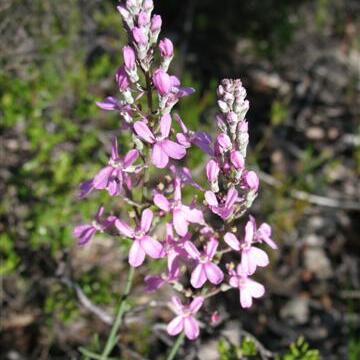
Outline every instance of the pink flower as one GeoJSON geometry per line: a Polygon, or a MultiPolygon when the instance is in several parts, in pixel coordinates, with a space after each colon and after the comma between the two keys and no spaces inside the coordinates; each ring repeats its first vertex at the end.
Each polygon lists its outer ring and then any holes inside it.
{"type": "Polygon", "coordinates": [[[154,135],[149,128],[145,121],[137,121],[134,125],[134,129],[137,135],[147,142],[153,145],[152,152],[152,162],[156,167],[161,168],[166,167],[169,161],[169,158],[177,159],[178,160],[183,158],[186,154],[186,149],[181,145],[173,141],[168,139],[170,133],[171,123],[171,116],[168,114],[162,116],[160,123],[160,131],[161,135],[156,137],[154,135]]]}
{"type": "Polygon", "coordinates": [[[174,296],[172,299],[172,304],[174,311],[177,315],[167,326],[167,331],[169,335],[174,336],[178,335],[180,332],[184,331],[186,336],[189,340],[195,340],[199,335],[199,326],[197,321],[194,315],[199,311],[202,306],[204,301],[203,297],[195,297],[191,303],[186,306],[182,304],[179,298],[174,296]]]}
{"type": "Polygon", "coordinates": [[[112,152],[107,166],[98,172],[95,176],[92,182],[92,186],[96,189],[106,189],[111,196],[119,195],[122,191],[124,182],[126,184],[128,189],[131,189],[132,183],[129,174],[137,171],[136,167],[132,165],[137,159],[139,155],[138,151],[135,149],[131,150],[125,155],[124,159],[121,159],[118,154],[117,138],[114,138],[112,144],[112,152]]]}
{"type": "Polygon", "coordinates": [[[142,11],[141,11],[138,16],[138,25],[141,27],[143,27],[149,24],[150,20],[150,14],[148,12],[142,11]]]}
{"type": "Polygon", "coordinates": [[[140,225],[134,230],[127,224],[121,220],[116,219],[115,224],[116,227],[122,235],[123,235],[134,240],[129,253],[129,262],[131,266],[136,267],[140,266],[144,261],[146,254],[152,258],[156,259],[161,257],[162,253],[163,247],[160,242],[147,235],[150,229],[153,218],[153,212],[149,209],[145,209],[142,214],[141,219],[140,225]]]}
{"type": "Polygon", "coordinates": [[[154,72],[154,73],[152,78],[154,86],[158,91],[161,96],[167,95],[170,91],[172,85],[170,76],[164,70],[160,69],[159,69],[154,72]]]}
{"type": "Polygon", "coordinates": [[[229,282],[230,286],[234,287],[239,289],[240,293],[240,303],[243,308],[247,308],[251,307],[253,302],[252,298],[259,298],[263,296],[265,292],[265,289],[263,285],[249,278],[246,269],[245,271],[240,263],[237,267],[236,273],[234,270],[230,271],[230,278],[229,282]]]}
{"type": "Polygon", "coordinates": [[[224,241],[233,249],[237,251],[241,252],[241,263],[245,272],[246,270],[248,275],[252,275],[256,270],[256,266],[264,267],[269,264],[269,260],[268,256],[265,251],[256,247],[252,246],[254,239],[254,228],[253,224],[250,219],[245,226],[245,235],[244,239],[241,243],[233,233],[227,232],[224,237],[224,241]]]}
{"type": "Polygon", "coordinates": [[[78,245],[84,245],[92,239],[96,232],[102,232],[108,227],[113,224],[115,218],[111,217],[107,217],[109,218],[104,220],[101,218],[104,212],[104,207],[100,206],[97,211],[94,218],[93,222],[90,224],[83,224],[75,226],[73,233],[74,237],[78,238],[78,245]]]}
{"type": "Polygon", "coordinates": [[[193,243],[189,241],[186,242],[184,246],[189,255],[194,259],[196,263],[195,268],[192,273],[190,283],[195,288],[201,288],[207,280],[213,284],[217,285],[223,281],[224,276],[222,271],[217,265],[212,262],[213,257],[215,256],[218,245],[218,241],[214,239],[210,239],[206,246],[201,254],[193,243]]]}
{"type": "Polygon", "coordinates": [[[266,223],[262,223],[258,229],[257,228],[256,221],[254,217],[250,215],[249,217],[253,227],[254,235],[254,240],[261,243],[264,242],[273,249],[277,249],[277,245],[276,244],[271,238],[272,231],[270,225],[266,223]]]}
{"type": "Polygon", "coordinates": [[[238,194],[237,190],[232,186],[228,191],[226,197],[222,200],[220,204],[214,192],[210,191],[205,191],[205,198],[209,206],[213,213],[217,214],[219,216],[224,220],[228,218],[233,214],[234,210],[234,206],[238,198],[238,194]]]}
{"type": "Polygon", "coordinates": [[[126,112],[130,114],[131,114],[131,108],[128,104],[124,104],[120,101],[117,99],[113,97],[107,97],[104,101],[98,102],[96,102],[96,105],[100,108],[107,111],[112,111],[116,110],[122,112],[126,112]]]}
{"type": "Polygon", "coordinates": [[[172,41],[167,38],[165,38],[159,42],[159,47],[161,56],[164,57],[169,58],[173,57],[173,46],[172,41]]]}
{"type": "Polygon", "coordinates": [[[199,210],[182,204],[181,199],[181,183],[179,178],[175,178],[175,184],[174,199],[170,201],[162,194],[156,193],[153,200],[156,206],[165,212],[172,214],[173,218],[173,223],[176,233],[181,236],[187,235],[189,223],[204,224],[203,213],[199,210]]]}
{"type": "Polygon", "coordinates": [[[180,127],[182,132],[177,134],[177,139],[180,144],[187,148],[193,144],[200,148],[204,152],[213,157],[213,150],[211,147],[212,141],[211,137],[208,133],[204,132],[194,132],[188,129],[183,121],[178,114],[175,114],[175,119],[177,123],[178,123],[180,127]]]}

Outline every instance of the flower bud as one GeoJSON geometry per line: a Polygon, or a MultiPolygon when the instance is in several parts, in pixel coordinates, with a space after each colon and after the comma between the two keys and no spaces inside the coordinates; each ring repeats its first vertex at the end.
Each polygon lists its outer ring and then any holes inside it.
{"type": "Polygon", "coordinates": [[[154,7],[153,0],[145,0],[143,4],[144,9],[148,11],[151,11],[153,8],[154,7]]]}
{"type": "Polygon", "coordinates": [[[141,11],[138,16],[138,20],[137,22],[139,27],[143,27],[149,24],[150,20],[150,14],[146,12],[142,11],[141,11]]]}
{"type": "Polygon", "coordinates": [[[153,15],[152,19],[151,20],[151,27],[150,25],[151,32],[155,33],[161,30],[162,20],[160,15],[153,15]]]}
{"type": "Polygon", "coordinates": [[[146,45],[148,40],[144,33],[142,29],[137,27],[134,27],[132,30],[132,34],[133,38],[138,45],[146,45]]]}
{"type": "Polygon", "coordinates": [[[238,123],[238,118],[236,113],[232,111],[230,111],[226,116],[227,123],[231,126],[233,126],[238,123]]]}
{"type": "Polygon", "coordinates": [[[215,160],[211,159],[207,164],[206,167],[206,172],[207,178],[210,183],[217,182],[220,169],[218,164],[215,160]]]}
{"type": "Polygon", "coordinates": [[[229,136],[223,133],[217,136],[217,143],[219,147],[221,153],[224,153],[232,149],[232,144],[230,139],[229,136]]]}
{"type": "Polygon", "coordinates": [[[249,171],[245,174],[244,178],[246,186],[251,190],[255,191],[256,192],[258,190],[259,186],[259,178],[255,171],[249,171]]]}
{"type": "Polygon", "coordinates": [[[172,41],[167,38],[165,38],[159,42],[159,47],[161,56],[164,57],[170,58],[173,57],[173,46],[172,41]]]}
{"type": "Polygon", "coordinates": [[[124,66],[121,66],[118,70],[115,76],[116,81],[120,90],[120,91],[124,91],[128,89],[130,85],[129,79],[127,74],[124,68],[124,66]]]}
{"type": "Polygon", "coordinates": [[[125,46],[123,49],[123,54],[125,66],[127,70],[134,70],[136,66],[136,58],[135,53],[132,47],[128,46],[125,46]]]}
{"type": "Polygon", "coordinates": [[[239,170],[244,168],[245,162],[243,157],[239,151],[231,151],[230,158],[230,160],[232,164],[236,170],[239,170]]]}
{"type": "Polygon", "coordinates": [[[170,92],[171,88],[171,79],[169,75],[164,71],[160,69],[159,69],[154,72],[152,80],[155,87],[162,96],[167,94],[170,92]]]}

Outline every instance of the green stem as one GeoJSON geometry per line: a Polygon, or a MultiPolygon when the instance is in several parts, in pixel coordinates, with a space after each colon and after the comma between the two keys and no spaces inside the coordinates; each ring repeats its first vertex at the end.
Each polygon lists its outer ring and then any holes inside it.
{"type": "Polygon", "coordinates": [[[130,292],[135,272],[135,268],[131,267],[130,268],[125,288],[123,296],[121,298],[114,323],[113,324],[110,334],[108,338],[103,352],[101,356],[100,360],[106,360],[108,356],[111,352],[116,344],[117,339],[117,334],[121,325],[122,325],[123,316],[125,312],[127,303],[127,299],[130,292]]]}
{"type": "Polygon", "coordinates": [[[171,350],[166,360],[173,360],[176,355],[177,352],[179,348],[182,344],[184,340],[185,335],[183,331],[177,338],[171,349],[171,350]]]}

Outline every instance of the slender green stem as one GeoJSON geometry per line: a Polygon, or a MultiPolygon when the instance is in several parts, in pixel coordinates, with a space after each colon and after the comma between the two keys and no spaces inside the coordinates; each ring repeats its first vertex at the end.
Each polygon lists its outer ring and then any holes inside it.
{"type": "Polygon", "coordinates": [[[171,349],[171,350],[166,360],[172,360],[174,359],[179,348],[182,344],[184,340],[185,335],[183,331],[177,338],[171,349]]]}
{"type": "Polygon", "coordinates": [[[108,338],[103,352],[100,359],[102,360],[106,360],[113,349],[116,343],[117,339],[117,334],[122,323],[124,313],[126,309],[127,299],[130,292],[135,272],[135,268],[131,267],[130,268],[125,288],[123,296],[121,298],[117,312],[116,317],[111,330],[110,334],[108,338]]]}

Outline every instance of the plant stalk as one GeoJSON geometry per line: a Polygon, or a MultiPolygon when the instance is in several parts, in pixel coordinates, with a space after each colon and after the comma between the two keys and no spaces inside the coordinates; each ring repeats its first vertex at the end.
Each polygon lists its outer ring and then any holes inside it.
{"type": "Polygon", "coordinates": [[[108,338],[103,352],[100,359],[102,360],[106,360],[113,349],[116,343],[117,339],[117,334],[122,324],[123,316],[125,312],[127,303],[127,299],[131,289],[135,271],[136,268],[130,267],[126,284],[125,289],[120,301],[115,320],[112,327],[110,334],[108,338]]]}
{"type": "Polygon", "coordinates": [[[176,355],[178,350],[182,344],[184,340],[185,334],[183,331],[182,333],[180,333],[172,347],[170,352],[166,360],[172,360],[174,359],[176,355]]]}

